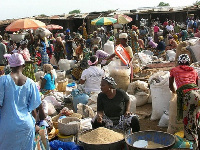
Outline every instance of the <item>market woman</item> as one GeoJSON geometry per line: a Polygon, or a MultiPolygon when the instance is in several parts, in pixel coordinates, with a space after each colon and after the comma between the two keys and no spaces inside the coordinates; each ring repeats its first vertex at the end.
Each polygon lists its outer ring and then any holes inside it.
{"type": "Polygon", "coordinates": [[[200,91],[197,85],[198,85],[198,76],[197,72],[193,68],[189,66],[190,60],[189,56],[186,54],[182,54],[178,57],[178,61],[179,65],[176,67],[172,68],[170,72],[169,85],[170,90],[174,93],[175,93],[175,89],[173,85],[174,79],[177,86],[177,91],[176,89],[177,97],[177,118],[178,120],[183,119],[184,129],[184,134],[187,140],[195,141],[196,145],[198,145],[198,136],[200,122],[199,118],[200,114],[200,91]]]}
{"type": "Polygon", "coordinates": [[[57,62],[58,63],[60,59],[65,59],[66,53],[65,47],[63,43],[62,44],[62,40],[61,37],[57,37],[56,40],[54,50],[54,56],[57,62]]]}
{"type": "Polygon", "coordinates": [[[53,66],[50,64],[44,64],[43,67],[43,71],[47,74],[43,77],[45,78],[42,78],[41,88],[41,92],[44,94],[46,94],[50,93],[50,92],[55,90],[55,76],[53,74],[52,69],[53,71],[53,66]]]}
{"type": "Polygon", "coordinates": [[[130,112],[130,100],[126,92],[120,89],[116,89],[115,87],[116,83],[112,77],[104,77],[101,82],[101,90],[102,92],[98,94],[97,103],[97,115],[93,120],[92,125],[93,123],[93,128],[98,128],[96,127],[104,126],[110,128],[116,128],[120,129],[125,130],[132,128],[132,132],[136,132],[140,130],[140,127],[138,117],[130,112]]]}
{"type": "Polygon", "coordinates": [[[40,95],[36,85],[33,81],[22,74],[23,68],[25,62],[21,54],[16,53],[11,55],[9,54],[6,55],[10,66],[12,68],[12,72],[8,75],[2,76],[0,78],[0,85],[1,89],[0,92],[0,127],[1,131],[0,138],[0,150],[12,150],[16,149],[27,150],[33,150],[34,143],[35,129],[35,121],[31,113],[41,104],[40,95]]]}

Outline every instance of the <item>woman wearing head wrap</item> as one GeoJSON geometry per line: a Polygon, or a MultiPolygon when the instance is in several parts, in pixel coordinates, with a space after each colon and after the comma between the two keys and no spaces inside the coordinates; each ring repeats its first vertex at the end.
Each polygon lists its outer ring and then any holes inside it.
{"type": "Polygon", "coordinates": [[[65,47],[62,41],[61,37],[57,37],[56,40],[54,50],[54,55],[57,62],[58,63],[60,59],[65,59],[66,52],[65,47]]]}
{"type": "Polygon", "coordinates": [[[41,91],[43,94],[47,94],[54,90],[55,88],[55,77],[52,72],[53,68],[54,67],[50,64],[47,64],[43,65],[43,70],[46,74],[42,80],[41,87],[41,91]]]}
{"type": "Polygon", "coordinates": [[[156,54],[157,52],[157,55],[164,54],[165,52],[165,48],[166,46],[164,41],[162,40],[164,40],[163,36],[159,36],[158,38],[159,40],[156,50],[157,50],[156,54]]]}
{"type": "Polygon", "coordinates": [[[137,31],[138,29],[139,28],[134,25],[132,25],[132,30],[130,30],[129,35],[130,33],[131,40],[131,44],[133,52],[134,53],[138,53],[140,49],[138,41],[138,32],[137,31]]]}
{"type": "Polygon", "coordinates": [[[98,128],[96,127],[103,126],[112,128],[116,128],[126,130],[129,128],[132,128],[132,132],[136,132],[140,130],[140,127],[138,119],[136,115],[132,115],[130,111],[130,99],[126,92],[121,89],[117,89],[115,88],[116,84],[113,78],[111,77],[104,77],[101,82],[101,90],[102,92],[98,94],[97,103],[97,115],[95,119],[93,121],[93,128],[98,128]]]}
{"type": "Polygon", "coordinates": [[[40,95],[38,89],[36,85],[33,81],[22,74],[23,68],[25,62],[21,54],[16,53],[14,54],[9,54],[5,55],[12,70],[10,74],[0,77],[0,88],[1,86],[0,95],[0,127],[1,131],[0,138],[0,150],[9,150],[18,149],[29,150],[33,150],[34,143],[35,129],[35,120],[31,113],[41,104],[40,95]]]}
{"type": "Polygon", "coordinates": [[[89,68],[84,70],[82,73],[80,81],[80,84],[84,84],[85,90],[85,92],[95,92],[99,93],[101,90],[100,91],[100,86],[101,80],[104,75],[104,70],[100,69],[102,68],[97,67],[98,61],[97,55],[96,57],[95,55],[90,57],[90,60],[88,60],[88,65],[90,66],[89,68]]]}
{"type": "Polygon", "coordinates": [[[178,45],[177,43],[171,34],[168,36],[169,43],[170,44],[166,46],[166,50],[176,50],[176,49],[178,45]]]}
{"type": "Polygon", "coordinates": [[[183,119],[184,129],[184,134],[186,138],[186,139],[194,141],[198,146],[198,139],[200,118],[200,110],[199,106],[200,102],[200,91],[197,85],[198,85],[198,76],[197,72],[193,68],[189,66],[190,60],[189,56],[186,54],[181,54],[178,58],[178,60],[179,66],[172,68],[170,72],[169,85],[170,90],[174,93],[177,92],[177,118],[178,120],[183,119]],[[177,89],[175,92],[175,89],[173,85],[174,79],[177,87],[177,89]]]}

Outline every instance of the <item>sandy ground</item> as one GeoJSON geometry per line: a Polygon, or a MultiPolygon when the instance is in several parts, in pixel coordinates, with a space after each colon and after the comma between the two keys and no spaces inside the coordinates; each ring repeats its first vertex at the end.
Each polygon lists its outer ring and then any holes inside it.
{"type": "Polygon", "coordinates": [[[142,106],[136,108],[136,114],[140,117],[139,121],[140,123],[140,127],[142,131],[147,130],[151,130],[162,131],[166,132],[167,130],[167,128],[164,128],[158,127],[159,120],[155,120],[155,121],[150,120],[152,109],[152,104],[146,104],[142,106]]]}

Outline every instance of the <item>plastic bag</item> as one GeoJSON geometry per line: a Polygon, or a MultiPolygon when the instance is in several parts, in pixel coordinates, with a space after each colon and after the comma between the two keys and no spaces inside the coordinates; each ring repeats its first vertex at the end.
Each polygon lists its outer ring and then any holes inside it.
{"type": "Polygon", "coordinates": [[[64,142],[57,140],[52,141],[50,143],[50,147],[54,150],[59,150],[57,149],[62,148],[64,150],[84,150],[83,147],[77,145],[73,142],[64,142]]]}
{"type": "Polygon", "coordinates": [[[89,96],[86,94],[77,89],[73,89],[71,95],[72,93],[73,101],[73,106],[76,113],[77,111],[77,104],[82,103],[83,104],[87,104],[88,102],[89,96]]]}

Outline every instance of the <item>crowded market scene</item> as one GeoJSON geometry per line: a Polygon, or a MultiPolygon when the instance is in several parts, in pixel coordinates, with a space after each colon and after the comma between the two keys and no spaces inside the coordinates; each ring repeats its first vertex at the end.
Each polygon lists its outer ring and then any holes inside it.
{"type": "Polygon", "coordinates": [[[166,150],[187,149],[200,150],[200,88],[200,33],[200,1],[199,4],[179,10],[171,7],[157,7],[143,11],[139,10],[125,11],[118,11],[96,12],[85,14],[78,14],[69,15],[67,19],[51,17],[30,17],[18,19],[0,20],[0,130],[0,150],[130,150],[161,149],[166,150]]]}

